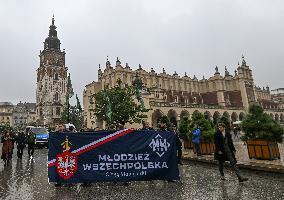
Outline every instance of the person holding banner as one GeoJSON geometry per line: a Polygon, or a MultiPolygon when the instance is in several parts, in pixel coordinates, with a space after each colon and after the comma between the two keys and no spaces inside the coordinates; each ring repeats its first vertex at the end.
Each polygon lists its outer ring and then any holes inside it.
{"type": "Polygon", "coordinates": [[[143,128],[140,130],[154,130],[151,126],[150,128],[149,122],[144,122],[143,124],[143,128]]]}
{"type": "Polygon", "coordinates": [[[177,155],[177,160],[179,165],[183,165],[181,161],[182,155],[182,143],[178,133],[177,132],[176,126],[173,126],[172,129],[173,133],[174,132],[176,139],[177,153],[178,157],[177,155]]]}

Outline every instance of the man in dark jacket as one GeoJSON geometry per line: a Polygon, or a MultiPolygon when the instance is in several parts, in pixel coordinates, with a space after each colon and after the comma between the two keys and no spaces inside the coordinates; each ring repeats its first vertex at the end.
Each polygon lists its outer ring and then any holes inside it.
{"type": "Polygon", "coordinates": [[[224,174],[223,170],[225,161],[229,161],[232,167],[238,178],[239,182],[247,181],[248,179],[242,177],[239,170],[236,165],[237,162],[235,157],[235,153],[236,151],[233,143],[231,134],[225,130],[225,124],[221,123],[218,124],[218,129],[214,136],[215,146],[215,152],[214,156],[215,160],[218,160],[219,164],[219,169],[221,176],[221,180],[225,180],[224,174]]]}
{"type": "Polygon", "coordinates": [[[28,132],[27,138],[28,150],[28,154],[31,158],[33,156],[35,147],[36,139],[36,134],[30,129],[28,132]]]}
{"type": "Polygon", "coordinates": [[[17,150],[17,156],[20,160],[21,158],[22,160],[23,150],[25,146],[26,141],[26,137],[24,133],[25,132],[20,132],[16,138],[17,150]]]}
{"type": "Polygon", "coordinates": [[[183,165],[181,161],[182,155],[182,143],[176,128],[176,126],[174,126],[173,125],[172,130],[174,133],[176,137],[176,141],[177,155],[177,160],[179,165],[183,165]]]}

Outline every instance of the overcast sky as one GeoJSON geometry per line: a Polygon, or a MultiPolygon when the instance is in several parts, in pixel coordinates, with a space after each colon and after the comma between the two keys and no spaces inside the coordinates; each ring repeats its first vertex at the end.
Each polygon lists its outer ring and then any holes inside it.
{"type": "Polygon", "coordinates": [[[140,63],[144,69],[148,70],[152,67],[160,73],[163,67],[171,74],[175,71],[181,75],[186,71],[189,76],[196,75],[199,80],[203,75],[207,78],[213,75],[215,66],[219,65],[219,72],[224,73],[225,64],[232,75],[243,53],[253,72],[255,84],[262,86],[270,85],[270,89],[284,87],[284,70],[283,66],[284,52],[284,1],[280,0],[143,0],[82,0],[78,1],[64,0],[17,0],[0,0],[0,101],[10,101],[14,103],[21,101],[35,102],[36,82],[36,70],[39,66],[39,51],[43,49],[43,42],[47,36],[52,17],[54,13],[59,38],[61,42],[61,48],[66,50],[66,64],[69,68],[75,93],[82,99],[82,93],[85,85],[97,79],[97,70],[100,63],[104,68],[107,55],[114,66],[117,55],[124,66],[127,61],[131,68],[137,69],[140,63]]]}

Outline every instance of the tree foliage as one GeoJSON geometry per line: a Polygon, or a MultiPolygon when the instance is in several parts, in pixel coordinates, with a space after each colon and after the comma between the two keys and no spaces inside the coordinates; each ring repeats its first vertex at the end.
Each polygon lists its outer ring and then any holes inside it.
{"type": "Polygon", "coordinates": [[[119,124],[125,125],[127,123],[141,123],[144,118],[146,118],[145,113],[149,111],[149,109],[144,108],[144,106],[137,100],[136,95],[136,91],[133,86],[129,86],[121,87],[121,84],[112,88],[107,88],[91,96],[90,104],[95,108],[89,110],[94,113],[97,119],[105,121],[108,125],[115,124],[118,128],[119,124]]]}
{"type": "Polygon", "coordinates": [[[198,124],[200,129],[201,129],[201,139],[205,141],[211,141],[213,139],[215,131],[213,123],[209,120],[205,118],[205,117],[202,113],[196,112],[194,113],[193,113],[191,122],[190,126],[191,132],[194,128],[195,124],[198,124]]]}
{"type": "Polygon", "coordinates": [[[179,127],[178,131],[179,130],[180,137],[183,139],[190,139],[190,122],[191,122],[188,117],[183,117],[180,122],[179,127]]]}
{"type": "Polygon", "coordinates": [[[4,133],[8,131],[13,131],[13,129],[8,123],[6,124],[7,123],[4,123],[0,124],[0,133],[4,133]]]}
{"type": "Polygon", "coordinates": [[[61,121],[66,124],[69,123],[73,124],[75,126],[77,130],[79,130],[81,129],[84,122],[84,120],[83,111],[79,101],[77,97],[77,102],[75,106],[70,105],[68,106],[69,102],[69,100],[67,100],[64,106],[64,109],[62,113],[61,114],[61,121]],[[69,122],[68,119],[68,107],[69,107],[69,122]]]}
{"type": "Polygon", "coordinates": [[[268,114],[264,113],[263,109],[261,106],[256,104],[252,104],[249,108],[249,112],[244,119],[241,124],[241,127],[245,133],[245,134],[242,138],[243,140],[247,140],[251,139],[253,140],[258,139],[262,139],[275,141],[282,142],[283,137],[284,133],[284,128],[270,117],[268,114]]]}
{"type": "Polygon", "coordinates": [[[165,123],[166,124],[166,128],[170,129],[173,125],[170,121],[168,117],[165,115],[164,115],[159,119],[159,123],[165,123]]]}

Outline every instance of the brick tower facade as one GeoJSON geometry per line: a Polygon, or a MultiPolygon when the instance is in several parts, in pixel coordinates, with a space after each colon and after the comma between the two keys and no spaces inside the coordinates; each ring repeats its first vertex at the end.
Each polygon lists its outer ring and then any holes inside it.
{"type": "Polygon", "coordinates": [[[52,23],[49,28],[49,33],[48,37],[44,40],[44,49],[40,53],[40,65],[37,71],[37,78],[36,101],[36,111],[39,124],[44,125],[54,125],[59,121],[63,107],[65,102],[65,98],[67,90],[67,71],[68,69],[65,65],[65,50],[61,51],[60,46],[60,41],[57,36],[56,26],[54,24],[54,16],[52,19],[52,23]]]}

